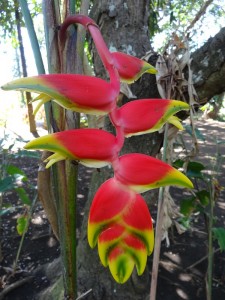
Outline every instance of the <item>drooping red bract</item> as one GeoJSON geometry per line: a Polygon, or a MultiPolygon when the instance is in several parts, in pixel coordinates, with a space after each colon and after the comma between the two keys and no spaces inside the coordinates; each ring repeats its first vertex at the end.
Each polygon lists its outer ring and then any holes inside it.
{"type": "Polygon", "coordinates": [[[74,130],[69,130],[47,135],[47,136],[40,137],[30,142],[25,145],[25,149],[33,149],[46,150],[56,152],[46,160],[50,162],[50,165],[55,162],[64,159],[68,159],[79,160],[83,164],[92,167],[101,167],[111,163],[117,157],[119,149],[118,150],[117,140],[115,136],[106,131],[98,129],[72,129],[74,130]],[[51,159],[53,160],[51,164],[51,159]]]}
{"type": "Polygon", "coordinates": [[[122,82],[123,81],[129,83],[131,83],[135,81],[141,77],[143,73],[147,72],[152,74],[156,74],[158,72],[155,68],[145,61],[138,58],[124,53],[118,52],[112,52],[111,54],[113,58],[115,67],[116,67],[119,73],[122,82]]]}
{"type": "Polygon", "coordinates": [[[114,87],[111,83],[96,77],[73,74],[50,74],[46,75],[41,75],[32,77],[28,77],[15,80],[6,84],[2,88],[6,90],[13,90],[11,89],[31,91],[41,94],[49,96],[48,100],[52,99],[65,108],[75,111],[91,114],[106,114],[113,110],[116,106],[117,97],[119,92],[119,87],[114,87]]]}
{"type": "Polygon", "coordinates": [[[94,247],[98,243],[98,249],[100,258],[104,266],[109,266],[111,272],[115,280],[120,283],[125,282],[129,277],[135,264],[139,275],[143,273],[147,259],[147,255],[150,255],[153,249],[154,241],[154,236],[151,217],[147,206],[143,198],[138,194],[129,189],[114,178],[111,178],[101,185],[96,194],[93,200],[90,211],[88,225],[88,240],[91,247],[94,247]]]}
{"type": "Polygon", "coordinates": [[[126,137],[157,131],[168,121],[171,116],[181,110],[189,109],[189,105],[187,103],[175,100],[159,99],[142,99],[140,100],[135,100],[127,103],[118,109],[117,113],[118,117],[117,120],[112,120],[115,126],[122,126],[123,130],[126,137]]]}
{"type": "Polygon", "coordinates": [[[115,175],[116,179],[125,185],[137,192],[142,192],[146,191],[150,189],[157,188],[161,186],[172,185],[180,186],[190,188],[194,187],[193,186],[190,180],[182,173],[164,162],[157,159],[153,157],[147,155],[136,153],[128,154],[119,157],[119,162],[115,165],[115,175]]]}

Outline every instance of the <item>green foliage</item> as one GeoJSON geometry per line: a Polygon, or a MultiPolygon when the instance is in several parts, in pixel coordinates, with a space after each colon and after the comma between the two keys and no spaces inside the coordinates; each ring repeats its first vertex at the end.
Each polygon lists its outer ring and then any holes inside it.
{"type": "Polygon", "coordinates": [[[190,161],[187,166],[187,171],[186,173],[188,177],[193,178],[203,178],[203,176],[202,172],[205,168],[205,166],[201,163],[194,161],[190,161]]]}
{"type": "Polygon", "coordinates": [[[25,181],[28,188],[34,188],[29,182],[27,176],[23,170],[13,164],[12,162],[21,157],[30,157],[38,159],[39,157],[38,152],[30,153],[27,151],[21,150],[14,152],[12,151],[15,141],[10,145],[6,149],[5,144],[8,137],[6,134],[5,137],[0,140],[0,157],[1,161],[0,170],[0,193],[1,199],[0,216],[12,210],[12,207],[9,205],[5,205],[3,199],[4,201],[4,193],[7,192],[15,191],[21,201],[22,206],[30,206],[31,202],[30,198],[24,186],[25,181]]]}
{"type": "Polygon", "coordinates": [[[153,42],[156,42],[156,47],[164,47],[172,37],[173,33],[176,33],[176,35],[182,37],[186,35],[191,42],[193,48],[199,41],[197,36],[201,37],[201,41],[205,35],[206,36],[205,40],[208,40],[207,25],[210,30],[209,25],[213,20],[214,27],[218,29],[223,27],[225,12],[223,1],[217,3],[214,1],[207,6],[207,11],[201,10],[207,2],[203,0],[196,1],[192,0],[173,0],[169,1],[161,0],[150,0],[150,4],[149,11],[150,15],[149,26],[150,35],[153,42]]]}
{"type": "Polygon", "coordinates": [[[20,216],[17,220],[17,224],[16,228],[19,235],[20,235],[24,234],[27,230],[28,221],[28,217],[26,216],[20,216]]]}
{"type": "Polygon", "coordinates": [[[193,133],[195,134],[196,138],[202,141],[205,141],[205,137],[204,136],[198,128],[194,128],[194,132],[193,131],[192,125],[191,127],[189,124],[185,124],[187,125],[184,125],[184,127],[187,133],[191,136],[193,136],[193,133]]]}
{"type": "Polygon", "coordinates": [[[212,228],[213,234],[214,239],[217,240],[221,251],[225,251],[225,228],[219,227],[215,228],[212,228]]]}
{"type": "MultiPolygon", "coordinates": [[[[1,23],[0,30],[0,37],[5,38],[13,38],[15,45],[15,38],[16,34],[15,29],[16,22],[15,17],[15,6],[19,7],[18,0],[1,0],[0,3],[0,25],[1,23]]],[[[41,13],[41,0],[31,0],[27,2],[30,8],[32,18],[41,13]]],[[[22,22],[21,26],[25,26],[23,22],[22,22]]]]}

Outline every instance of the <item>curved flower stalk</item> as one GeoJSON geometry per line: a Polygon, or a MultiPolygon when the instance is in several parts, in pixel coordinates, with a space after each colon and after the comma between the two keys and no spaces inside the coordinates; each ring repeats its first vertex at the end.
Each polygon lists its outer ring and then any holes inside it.
{"type": "Polygon", "coordinates": [[[42,75],[14,80],[2,86],[2,90],[24,90],[38,93],[40,95],[34,100],[41,100],[35,112],[36,113],[40,106],[48,101],[53,100],[63,107],[74,111],[97,115],[103,115],[108,113],[115,109],[117,100],[120,90],[120,82],[118,72],[114,65],[112,57],[104,41],[97,25],[93,20],[86,16],[78,15],[67,17],[60,30],[60,35],[63,47],[66,34],[66,30],[69,25],[75,23],[80,23],[88,29],[95,43],[101,59],[105,67],[109,74],[110,80],[109,82],[96,77],[71,74],[54,74],[42,75]]]}
{"type": "Polygon", "coordinates": [[[115,127],[122,127],[125,136],[128,137],[135,135],[139,135],[157,131],[160,130],[165,123],[168,122],[172,124],[182,130],[183,128],[177,117],[173,115],[181,110],[188,110],[189,106],[187,103],[175,100],[159,99],[143,99],[139,100],[135,100],[127,103],[117,110],[115,118],[111,118],[111,119],[115,127]]]}
{"type": "Polygon", "coordinates": [[[124,53],[119,52],[115,52],[111,53],[108,49],[99,30],[98,25],[90,18],[86,16],[82,15],[72,15],[67,18],[62,25],[60,31],[60,38],[62,45],[63,49],[66,41],[66,31],[68,27],[72,24],[76,23],[83,24],[90,33],[95,43],[96,48],[108,73],[109,71],[110,78],[114,77],[115,67],[118,72],[120,77],[120,80],[124,82],[131,83],[135,81],[142,76],[143,73],[147,72],[152,74],[156,74],[157,70],[151,65],[145,61],[124,53]]]}
{"type": "Polygon", "coordinates": [[[115,136],[106,131],[98,129],[75,129],[51,134],[41,137],[35,139],[26,144],[24,148],[30,150],[47,150],[55,153],[47,158],[44,162],[47,162],[46,168],[48,168],[53,164],[61,160],[67,159],[76,160],[85,166],[99,168],[107,165],[112,163],[114,159],[118,156],[118,152],[120,149],[117,144],[117,140],[115,136]]]}
{"type": "Polygon", "coordinates": [[[182,130],[182,125],[174,114],[183,109],[189,109],[187,104],[176,100],[156,99],[143,99],[130,102],[121,107],[117,107],[117,100],[120,90],[120,81],[131,82],[135,81],[145,72],[156,73],[155,69],[149,64],[131,56],[117,52],[111,54],[105,43],[97,25],[87,16],[76,15],[68,17],[62,25],[60,31],[60,37],[63,50],[66,39],[66,30],[71,24],[76,23],[82,24],[90,32],[102,61],[109,75],[109,82],[94,77],[69,74],[60,74],[44,75],[16,80],[3,86],[3,89],[23,89],[37,92],[40,96],[36,100],[42,99],[38,107],[52,98],[65,108],[90,114],[108,114],[116,130],[116,136],[100,129],[78,129],[61,132],[42,137],[28,143],[24,148],[29,149],[42,149],[54,152],[46,161],[48,167],[57,162],[64,159],[78,160],[85,165],[93,167],[102,167],[111,163],[114,173],[114,177],[103,183],[95,195],[90,211],[88,225],[88,242],[93,249],[98,243],[98,249],[101,262],[104,266],[108,266],[116,282],[123,283],[128,280],[135,265],[140,276],[143,272],[147,261],[147,256],[151,254],[154,244],[154,237],[151,216],[146,204],[140,193],[158,187],[168,185],[175,185],[192,189],[192,184],[188,178],[180,172],[163,162],[143,154],[135,153],[119,156],[119,152],[123,146],[125,137],[152,132],[158,130],[167,122],[173,124],[182,130]]]}

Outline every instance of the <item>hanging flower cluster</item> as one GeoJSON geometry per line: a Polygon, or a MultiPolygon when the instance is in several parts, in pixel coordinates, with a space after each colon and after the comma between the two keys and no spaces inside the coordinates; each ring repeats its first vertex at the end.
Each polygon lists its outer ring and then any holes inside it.
{"type": "Polygon", "coordinates": [[[130,102],[121,107],[117,107],[117,101],[120,91],[120,81],[131,83],[138,79],[145,72],[156,74],[156,69],[146,62],[126,54],[117,52],[111,53],[108,49],[96,24],[88,16],[75,15],[67,18],[60,28],[60,37],[63,45],[65,44],[66,32],[68,26],[74,23],[79,23],[86,27],[93,39],[101,59],[109,75],[109,81],[90,76],[70,74],[55,74],[43,75],[15,80],[3,86],[4,91],[15,89],[19,90],[34,91],[40,95],[34,100],[40,100],[37,110],[45,102],[53,100],[63,107],[78,112],[83,112],[88,114],[109,115],[110,119],[116,130],[116,135],[100,129],[77,129],[54,133],[36,139],[28,143],[24,148],[31,149],[49,150],[54,153],[46,159],[46,168],[61,160],[67,159],[76,160],[86,166],[100,168],[110,164],[114,171],[114,177],[102,184],[96,193],[91,206],[88,224],[88,242],[93,249],[97,244],[101,262],[106,267],[108,266],[115,280],[120,283],[127,281],[131,274],[135,265],[139,276],[143,273],[147,261],[147,257],[153,251],[154,239],[151,216],[144,200],[140,193],[162,186],[174,185],[191,188],[192,184],[188,178],[180,172],[167,164],[155,158],[143,154],[135,153],[120,156],[119,153],[123,145],[125,137],[158,131],[167,121],[181,129],[182,125],[174,114],[181,110],[190,108],[187,104],[181,101],[161,99],[143,99],[130,102]]]}

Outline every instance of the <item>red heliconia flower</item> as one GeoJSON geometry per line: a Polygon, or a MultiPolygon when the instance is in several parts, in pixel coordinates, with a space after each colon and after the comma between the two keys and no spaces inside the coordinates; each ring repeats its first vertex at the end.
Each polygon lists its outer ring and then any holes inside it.
{"type": "Polygon", "coordinates": [[[114,65],[114,61],[112,55],[107,46],[102,36],[98,26],[92,19],[87,16],[83,15],[71,15],[66,18],[61,26],[59,35],[62,46],[63,49],[65,44],[66,38],[66,31],[69,26],[76,23],[81,24],[88,30],[95,44],[97,50],[104,66],[109,74],[110,80],[110,82],[115,89],[118,90],[120,86],[119,77],[118,72],[114,65]]]}
{"type": "Polygon", "coordinates": [[[15,80],[3,86],[3,90],[23,90],[36,92],[40,95],[35,100],[41,100],[35,111],[36,113],[40,106],[51,99],[63,107],[74,111],[100,115],[109,114],[110,118],[116,129],[116,136],[103,130],[97,129],[76,129],[59,132],[40,137],[26,144],[25,149],[47,150],[53,152],[46,160],[47,168],[56,162],[66,159],[77,160],[82,164],[91,167],[102,167],[111,163],[114,170],[114,177],[102,184],[95,195],[90,210],[88,225],[88,242],[92,248],[98,245],[98,250],[101,262],[104,266],[108,266],[115,280],[119,283],[123,283],[128,280],[135,266],[139,275],[143,274],[147,261],[147,256],[152,253],[154,244],[154,235],[151,216],[143,197],[139,193],[155,188],[168,185],[175,185],[183,187],[192,188],[192,183],[184,174],[160,160],[143,154],[133,153],[120,156],[118,155],[124,143],[124,137],[152,132],[158,130],[167,122],[173,124],[182,130],[182,125],[174,114],[181,110],[189,108],[188,104],[180,101],[161,99],[143,99],[130,102],[118,109],[117,100],[120,90],[120,80],[129,83],[134,82],[145,72],[156,74],[156,69],[146,62],[126,54],[117,52],[111,53],[107,47],[96,23],[87,16],[74,15],[66,18],[59,31],[62,52],[65,45],[67,28],[72,24],[77,23],[82,24],[90,33],[103,64],[109,76],[109,82],[96,77],[73,74],[54,74],[37,76],[15,80]]]}
{"type": "Polygon", "coordinates": [[[48,163],[46,167],[49,167],[56,162],[62,160],[66,159],[77,160],[82,164],[91,167],[102,167],[106,165],[111,164],[118,154],[119,149],[117,144],[117,140],[115,136],[103,130],[97,129],[74,129],[55,133],[40,137],[27,143],[24,148],[34,150],[36,149],[41,150],[47,150],[55,153],[46,159],[48,163]]]}
{"type": "Polygon", "coordinates": [[[138,153],[132,153],[121,156],[114,166],[115,174],[116,179],[123,184],[129,186],[129,188],[135,191],[141,193],[151,189],[158,188],[162,186],[172,185],[184,187],[189,188],[193,188],[192,182],[181,172],[162,161],[150,156],[138,153]]]}
{"type": "Polygon", "coordinates": [[[113,123],[116,127],[120,126],[124,132],[124,134],[127,138],[133,135],[138,135],[152,132],[157,131],[167,122],[172,123],[180,129],[184,128],[176,117],[172,115],[176,113],[181,110],[185,110],[189,109],[189,105],[184,102],[175,100],[157,99],[142,99],[140,100],[135,100],[127,103],[121,107],[115,112],[113,110],[113,117],[111,114],[111,119],[113,123]]]}
{"type": "Polygon", "coordinates": [[[66,30],[71,24],[78,23],[83,24],[90,33],[95,43],[95,45],[104,65],[106,69],[109,73],[111,80],[115,75],[115,67],[119,74],[121,81],[131,83],[135,81],[140,78],[143,73],[147,72],[152,74],[156,74],[158,72],[155,68],[145,61],[124,53],[119,52],[115,52],[111,53],[108,49],[101,35],[97,24],[90,18],[86,16],[80,15],[74,15],[67,17],[61,26],[60,33],[60,38],[63,49],[65,44],[66,38],[66,30]]]}
{"type": "Polygon", "coordinates": [[[117,97],[119,92],[119,87],[114,89],[110,83],[99,78],[89,76],[85,76],[73,74],[51,74],[47,75],[42,75],[18,79],[8,83],[3,86],[2,89],[7,90],[21,90],[32,91],[41,95],[36,100],[42,99],[41,104],[51,100],[51,99],[55,101],[64,108],[79,112],[82,112],[90,114],[106,114],[113,110],[116,106],[117,97]]]}
{"type": "Polygon", "coordinates": [[[119,73],[120,78],[122,82],[125,82],[129,84],[132,83],[140,78],[144,73],[148,73],[155,74],[157,73],[157,70],[151,65],[145,61],[124,53],[118,52],[113,52],[112,54],[114,62],[114,64],[119,73]]]}
{"type": "Polygon", "coordinates": [[[154,241],[154,236],[151,217],[147,205],[142,197],[119,182],[115,178],[111,178],[101,185],[94,197],[90,210],[88,225],[88,241],[92,249],[98,242],[98,250],[101,261],[104,266],[109,266],[111,272],[115,280],[120,283],[127,281],[133,270],[135,264],[138,274],[141,275],[145,268],[147,260],[147,255],[150,255],[153,249],[154,241]]]}

